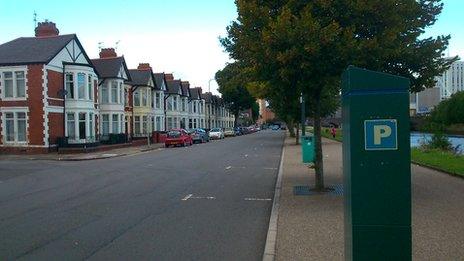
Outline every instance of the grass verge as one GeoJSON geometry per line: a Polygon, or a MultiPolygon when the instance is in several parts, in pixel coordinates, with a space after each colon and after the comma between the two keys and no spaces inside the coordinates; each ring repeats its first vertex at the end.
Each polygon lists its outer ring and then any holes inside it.
{"type": "MultiPolygon", "coordinates": [[[[411,161],[416,164],[428,167],[462,177],[464,177],[464,155],[456,155],[450,152],[446,152],[438,150],[427,150],[427,151],[416,148],[411,148],[411,161]]],[[[342,130],[338,128],[335,139],[331,136],[330,128],[322,128],[322,136],[326,138],[342,142],[342,130]]],[[[312,129],[308,131],[312,131],[312,129]]]]}

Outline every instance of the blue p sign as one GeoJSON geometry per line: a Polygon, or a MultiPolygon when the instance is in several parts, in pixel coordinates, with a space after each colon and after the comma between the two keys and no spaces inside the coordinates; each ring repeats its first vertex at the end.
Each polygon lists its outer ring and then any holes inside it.
{"type": "Polygon", "coordinates": [[[397,150],[397,121],[393,119],[383,119],[379,120],[364,120],[365,138],[365,150],[397,150]]]}

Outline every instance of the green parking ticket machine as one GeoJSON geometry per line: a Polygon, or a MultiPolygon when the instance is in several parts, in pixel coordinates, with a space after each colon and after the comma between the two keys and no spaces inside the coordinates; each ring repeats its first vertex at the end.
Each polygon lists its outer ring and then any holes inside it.
{"type": "Polygon", "coordinates": [[[409,79],[383,73],[365,70],[351,66],[344,72],[342,79],[343,137],[343,164],[345,205],[345,260],[411,260],[412,245],[411,240],[411,175],[410,162],[409,79]]]}
{"type": "Polygon", "coordinates": [[[302,153],[303,163],[313,163],[315,158],[315,154],[314,137],[313,135],[307,135],[305,136],[301,136],[302,153]]]}

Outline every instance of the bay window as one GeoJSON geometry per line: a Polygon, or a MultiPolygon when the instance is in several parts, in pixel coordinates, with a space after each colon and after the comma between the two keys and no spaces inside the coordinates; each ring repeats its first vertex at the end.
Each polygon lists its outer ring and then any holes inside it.
{"type": "Polygon", "coordinates": [[[143,120],[142,133],[144,134],[148,133],[148,118],[147,116],[143,116],[142,118],[143,120]]]}
{"type": "Polygon", "coordinates": [[[134,132],[135,134],[139,134],[141,133],[140,129],[141,131],[140,124],[140,116],[134,116],[134,132]]]}
{"type": "Polygon", "coordinates": [[[147,91],[145,90],[143,91],[142,92],[142,102],[141,106],[146,106],[148,105],[147,100],[147,91]]]}
{"type": "Polygon", "coordinates": [[[179,110],[177,108],[177,97],[173,97],[173,110],[175,111],[179,110]]]}
{"type": "Polygon", "coordinates": [[[140,99],[139,92],[138,90],[134,92],[133,95],[133,105],[136,106],[140,106],[140,99]]]}
{"type": "Polygon", "coordinates": [[[155,105],[156,109],[160,109],[161,107],[161,94],[158,92],[156,92],[155,95],[155,105]]]}

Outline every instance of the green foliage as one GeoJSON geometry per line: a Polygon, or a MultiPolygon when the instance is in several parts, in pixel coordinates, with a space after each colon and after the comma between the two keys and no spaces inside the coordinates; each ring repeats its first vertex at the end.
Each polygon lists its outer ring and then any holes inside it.
{"type": "Polygon", "coordinates": [[[422,148],[426,150],[437,150],[448,151],[452,151],[452,145],[445,134],[442,134],[444,133],[440,131],[436,131],[432,136],[431,140],[422,145],[422,148]]]}
{"type": "Polygon", "coordinates": [[[259,104],[256,102],[254,102],[251,107],[252,113],[252,118],[254,122],[256,122],[259,116],[259,104]]]}
{"type": "Polygon", "coordinates": [[[454,124],[464,124],[464,90],[453,95],[448,99],[443,101],[436,107],[434,109],[431,114],[430,119],[431,124],[437,124],[447,126],[454,124]]]}
{"type": "Polygon", "coordinates": [[[248,83],[248,78],[246,70],[237,63],[227,64],[224,68],[216,73],[215,78],[219,86],[218,90],[222,95],[222,97],[226,104],[228,104],[229,108],[236,117],[237,120],[238,114],[241,110],[245,110],[250,108],[256,103],[255,100],[246,87],[248,83]]]}

